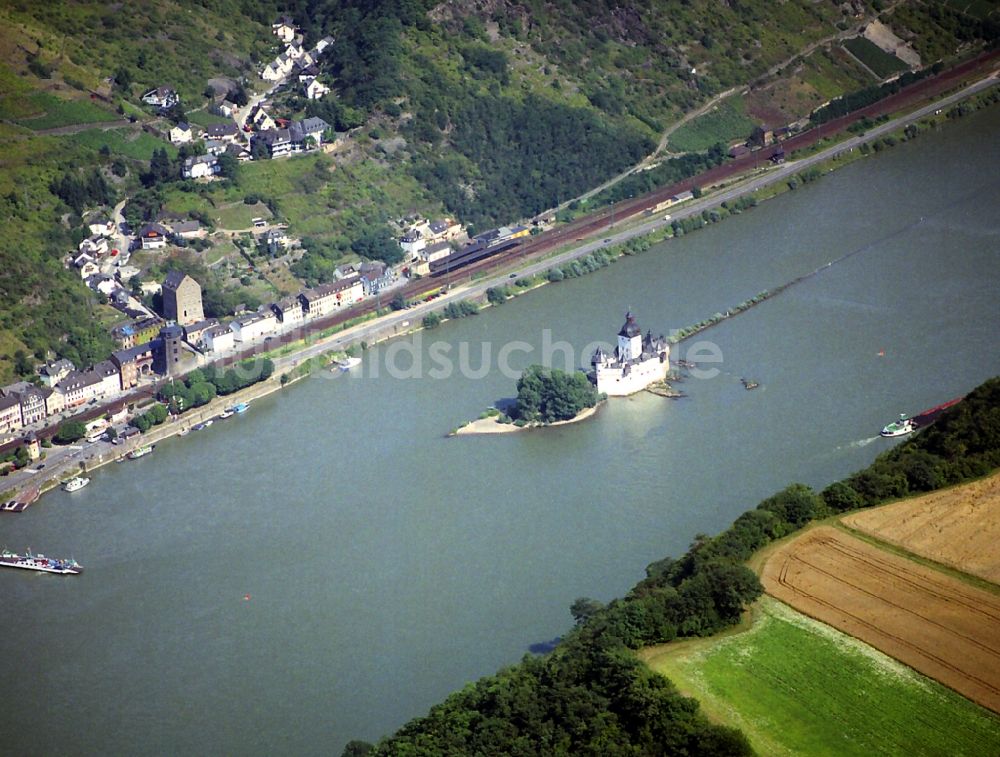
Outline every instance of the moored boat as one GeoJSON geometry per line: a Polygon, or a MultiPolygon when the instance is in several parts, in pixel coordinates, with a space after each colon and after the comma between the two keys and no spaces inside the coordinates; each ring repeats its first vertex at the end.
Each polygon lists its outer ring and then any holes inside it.
{"type": "Polygon", "coordinates": [[[83,568],[74,559],[67,559],[49,558],[42,554],[31,554],[30,549],[26,555],[20,555],[5,549],[0,552],[0,566],[12,567],[59,574],[82,574],[83,568]]]}
{"type": "Polygon", "coordinates": [[[90,478],[82,477],[75,477],[65,482],[63,486],[64,490],[68,492],[74,492],[84,487],[90,483],[90,478]]]}
{"type": "Polygon", "coordinates": [[[128,454],[128,458],[134,460],[138,459],[147,455],[153,452],[153,445],[145,445],[134,450],[128,454]]]}
{"type": "Polygon", "coordinates": [[[219,415],[219,419],[226,419],[232,416],[234,413],[232,409],[227,408],[219,415]]]}
{"type": "Polygon", "coordinates": [[[909,418],[904,414],[901,414],[899,420],[891,423],[885,426],[879,434],[884,437],[897,437],[906,435],[915,431],[916,426],[913,420],[909,418]]]}
{"type": "Polygon", "coordinates": [[[349,356],[341,360],[335,362],[340,371],[346,371],[361,364],[361,359],[353,356],[349,356]]]}
{"type": "Polygon", "coordinates": [[[246,412],[249,408],[249,404],[245,402],[241,402],[233,407],[233,413],[237,414],[241,414],[246,412]]]}

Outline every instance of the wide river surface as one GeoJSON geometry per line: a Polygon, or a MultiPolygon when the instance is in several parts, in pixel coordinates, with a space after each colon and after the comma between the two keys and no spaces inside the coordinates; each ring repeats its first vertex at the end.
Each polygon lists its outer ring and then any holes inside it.
{"type": "Polygon", "coordinates": [[[761,499],[795,480],[820,487],[865,465],[894,442],[876,437],[884,423],[961,395],[1000,371],[1000,109],[995,108],[848,167],[750,212],[585,277],[545,288],[496,309],[369,352],[358,376],[320,374],[252,405],[250,412],[161,445],[143,460],[105,467],[79,493],[52,492],[25,514],[2,517],[0,543],[78,559],[87,569],[78,578],[2,570],[0,655],[5,691],[0,717],[4,754],[337,754],[349,738],[379,739],[462,685],[513,661],[568,629],[570,603],[581,595],[606,601],[629,590],[652,560],[681,553],[697,533],[715,533],[761,499]],[[856,254],[700,336],[723,356],[716,378],[686,378],[681,401],[645,395],[611,401],[596,417],[577,426],[501,436],[445,438],[448,431],[515,389],[498,367],[501,349],[516,339],[528,344],[502,355],[515,371],[541,358],[544,343],[566,342],[579,364],[585,344],[614,338],[628,308],[655,333],[688,325],[857,249],[856,254]],[[484,376],[461,375],[461,354],[473,374],[481,367],[484,344],[492,359],[484,376]],[[742,389],[741,376],[761,382],[756,392],[742,389]]]}

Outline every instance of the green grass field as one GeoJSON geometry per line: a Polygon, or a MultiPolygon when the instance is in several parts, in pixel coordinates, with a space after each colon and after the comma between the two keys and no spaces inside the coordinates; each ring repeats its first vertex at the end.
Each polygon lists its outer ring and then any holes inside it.
{"type": "Polygon", "coordinates": [[[134,129],[89,129],[64,138],[70,141],[99,152],[102,146],[107,145],[113,154],[139,160],[149,160],[156,149],[165,149],[171,158],[176,157],[177,149],[174,145],[165,142],[145,132],[138,132],[134,129]]]}
{"type": "Polygon", "coordinates": [[[737,95],[726,99],[718,107],[681,127],[670,136],[669,142],[671,149],[684,152],[707,150],[717,142],[721,142],[727,145],[735,140],[748,138],[756,123],[746,113],[743,99],[737,95]]]}
{"type": "Polygon", "coordinates": [[[117,120],[119,116],[112,111],[98,106],[87,100],[65,100],[45,92],[35,92],[20,100],[18,107],[21,112],[11,116],[12,120],[33,130],[40,130],[69,125],[117,120]]]}
{"type": "Polygon", "coordinates": [[[887,755],[970,755],[1000,754],[1000,718],[948,689],[920,675],[861,642],[802,615],[765,596],[760,605],[761,617],[744,633],[664,647],[648,657],[649,665],[675,682],[683,692],[697,697],[710,717],[743,730],[761,755],[887,755]]]}
{"type": "Polygon", "coordinates": [[[863,37],[855,37],[845,41],[843,46],[853,55],[876,74],[881,79],[906,69],[906,64],[894,55],[887,53],[869,40],[863,37]]]}

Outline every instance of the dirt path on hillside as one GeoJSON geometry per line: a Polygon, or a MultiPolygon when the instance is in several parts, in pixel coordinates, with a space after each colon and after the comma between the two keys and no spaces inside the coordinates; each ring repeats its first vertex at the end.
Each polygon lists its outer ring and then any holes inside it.
{"type": "Polygon", "coordinates": [[[775,551],[763,567],[762,582],[767,593],[806,614],[858,638],[996,712],[1000,712],[1000,595],[974,588],[957,579],[881,549],[828,525],[810,530],[775,551]]]}

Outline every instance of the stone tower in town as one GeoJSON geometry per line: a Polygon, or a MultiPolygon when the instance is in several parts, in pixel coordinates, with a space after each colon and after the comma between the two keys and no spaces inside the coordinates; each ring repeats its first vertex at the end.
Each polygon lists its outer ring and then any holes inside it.
{"type": "Polygon", "coordinates": [[[159,372],[169,376],[175,376],[183,373],[182,362],[184,355],[184,329],[178,325],[169,325],[160,330],[160,338],[162,346],[163,363],[159,372]]]}
{"type": "Polygon", "coordinates": [[[180,325],[188,325],[204,320],[204,315],[202,302],[201,287],[193,278],[179,271],[171,271],[166,277],[162,285],[162,291],[164,315],[166,319],[174,321],[180,325]]]}

